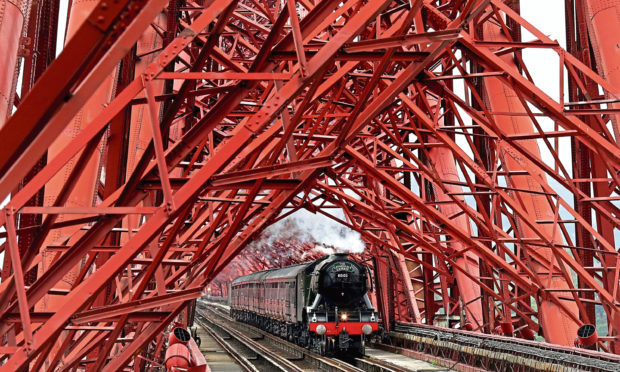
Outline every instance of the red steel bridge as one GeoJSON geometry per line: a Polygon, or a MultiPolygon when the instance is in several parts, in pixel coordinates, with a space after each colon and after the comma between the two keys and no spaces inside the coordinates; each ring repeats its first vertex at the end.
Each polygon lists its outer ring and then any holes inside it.
{"type": "MultiPolygon", "coordinates": [[[[620,354],[619,230],[620,226],[620,0],[567,0],[548,19],[565,19],[567,44],[563,47],[520,16],[520,0],[70,0],[67,20],[59,11],[67,2],[56,0],[0,0],[0,198],[3,202],[0,217],[0,371],[53,370],[145,370],[154,364],[144,350],[163,347],[163,332],[173,320],[190,323],[195,300],[241,251],[245,262],[237,271],[261,269],[270,265],[259,251],[243,249],[274,223],[301,209],[330,218],[359,233],[367,247],[361,258],[372,264],[377,285],[376,298],[386,329],[396,322],[434,324],[444,323],[483,334],[498,334],[620,354]],[[555,83],[535,80],[530,72],[538,63],[552,69],[555,83]],[[596,339],[578,340],[577,330],[588,323],[597,327],[596,339]],[[532,61],[523,56],[532,50],[544,51],[545,58],[532,61]],[[58,57],[56,40],[66,40],[58,57]]],[[[274,247],[289,255],[286,244],[274,247]]],[[[308,247],[298,244],[295,255],[308,247]]]]}

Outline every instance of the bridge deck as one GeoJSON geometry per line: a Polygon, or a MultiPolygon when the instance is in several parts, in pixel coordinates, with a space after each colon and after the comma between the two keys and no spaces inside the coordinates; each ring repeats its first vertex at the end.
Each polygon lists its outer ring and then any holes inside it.
{"type": "Polygon", "coordinates": [[[212,372],[242,372],[241,368],[218,343],[201,327],[197,327],[197,333],[201,340],[200,350],[203,353],[212,372]]]}
{"type": "Polygon", "coordinates": [[[447,368],[436,365],[420,360],[414,359],[398,354],[388,352],[383,350],[366,347],[366,355],[373,358],[416,372],[429,371],[448,371],[447,368]]]}

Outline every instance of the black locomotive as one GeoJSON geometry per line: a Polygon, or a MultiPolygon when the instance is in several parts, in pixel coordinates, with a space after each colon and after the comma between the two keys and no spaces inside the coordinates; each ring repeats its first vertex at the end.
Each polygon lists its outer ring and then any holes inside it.
{"type": "Polygon", "coordinates": [[[364,354],[365,339],[378,329],[378,316],[368,296],[370,277],[367,267],[348,258],[348,254],[333,254],[314,261],[282,268],[258,272],[236,278],[232,281],[230,294],[231,316],[240,321],[248,323],[290,340],[323,355],[351,351],[364,354]]]}

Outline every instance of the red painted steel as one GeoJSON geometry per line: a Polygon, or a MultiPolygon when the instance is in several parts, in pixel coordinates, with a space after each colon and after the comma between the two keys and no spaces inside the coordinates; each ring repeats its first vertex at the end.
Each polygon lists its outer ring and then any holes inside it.
{"type": "MultiPolygon", "coordinates": [[[[98,148],[93,150],[84,163],[80,164],[79,174],[74,173],[75,161],[71,161],[55,174],[45,187],[44,200],[44,205],[53,205],[64,204],[64,207],[90,207],[95,205],[100,168],[101,153],[102,149],[98,148]],[[70,178],[78,178],[72,181],[77,185],[68,194],[59,198],[70,178]]],[[[116,74],[112,74],[105,79],[79,112],[75,116],[49,147],[48,154],[50,159],[55,157],[101,110],[105,104],[110,101],[114,80],[116,74]]],[[[47,237],[43,244],[40,252],[41,262],[38,266],[39,275],[43,275],[56,258],[57,252],[50,251],[46,248],[62,242],[73,242],[80,237],[80,226],[76,225],[53,230],[47,237]]],[[[67,26],[67,40],[73,38],[80,26],[97,5],[93,2],[76,2],[71,2],[70,14],[67,26]]],[[[55,312],[61,309],[63,296],[47,295],[35,309],[42,312],[55,312]]],[[[56,287],[62,290],[70,290],[80,270],[78,265],[74,269],[69,270],[56,287]]],[[[59,214],[56,218],[56,222],[61,222],[68,218],[75,218],[86,217],[86,215],[71,215],[59,214]]]]}
{"type": "MultiPolygon", "coordinates": [[[[539,179],[545,180],[544,174],[534,168],[532,164],[519,159],[508,151],[497,154],[504,158],[506,172],[521,172],[525,174],[507,176],[507,183],[516,198],[520,199],[523,208],[538,220],[554,220],[554,206],[545,196],[544,186],[535,181],[531,174],[537,171],[539,179]]],[[[516,116],[498,116],[495,123],[508,135],[536,135],[532,121],[527,115],[527,109],[521,104],[519,95],[495,77],[485,77],[484,87],[490,110],[497,112],[507,112],[516,116]]],[[[570,299],[564,300],[565,311],[550,300],[542,299],[539,305],[542,311],[539,320],[547,340],[555,344],[567,345],[574,339],[578,326],[571,316],[576,317],[578,313],[577,305],[570,299]],[[570,316],[566,311],[571,312],[570,316]]],[[[569,285],[556,266],[554,254],[551,247],[542,246],[527,246],[528,252],[523,252],[523,256],[528,258],[527,262],[533,271],[539,272],[550,271],[542,285],[549,290],[570,291],[569,285]]],[[[539,227],[545,239],[552,244],[562,244],[561,230],[551,224],[539,227]]],[[[485,40],[496,42],[508,42],[500,28],[491,24],[486,24],[483,32],[485,40]]],[[[536,138],[521,140],[522,147],[540,161],[542,158],[536,138]]],[[[515,228],[524,239],[537,239],[537,233],[522,221],[516,220],[515,228]]],[[[505,331],[512,327],[510,318],[500,323],[503,334],[512,335],[513,331],[505,331]]],[[[511,57],[507,55],[501,58],[513,69],[517,69],[516,65],[511,57]]]]}
{"type": "MultiPolygon", "coordinates": [[[[482,304],[480,287],[469,278],[480,276],[479,264],[474,253],[466,250],[466,246],[460,241],[447,243],[447,247],[453,252],[465,252],[454,261],[461,268],[454,274],[462,302],[467,305],[462,306],[466,316],[461,325],[470,324],[476,329],[482,329],[484,322],[482,312],[482,304]]],[[[440,202],[439,209],[444,215],[453,216],[459,213],[459,207],[451,203],[449,194],[459,195],[463,193],[463,188],[458,185],[459,177],[453,155],[449,149],[441,147],[431,147],[428,151],[429,160],[435,163],[436,170],[439,178],[446,182],[445,190],[438,186],[434,187],[435,199],[440,202]]],[[[452,218],[458,227],[471,233],[471,229],[464,214],[452,218]]],[[[444,123],[440,122],[437,129],[441,129],[444,123]]],[[[464,195],[460,199],[464,203],[464,195]]]]}
{"type": "Polygon", "coordinates": [[[164,364],[168,372],[182,371],[205,372],[212,371],[208,366],[206,361],[195,340],[185,328],[181,325],[175,324],[170,331],[166,350],[164,356],[164,364]]]}
{"type": "Polygon", "coordinates": [[[191,363],[191,357],[189,348],[183,344],[170,344],[166,350],[165,359],[165,364],[168,371],[186,370],[190,367],[191,363]]]}
{"type": "Polygon", "coordinates": [[[4,71],[0,75],[0,128],[12,112],[15,95],[18,68],[17,64],[18,56],[18,52],[22,53],[23,44],[22,31],[25,21],[25,12],[29,5],[29,1],[13,0],[2,0],[0,3],[0,64],[4,71]]]}
{"type": "MultiPolygon", "coordinates": [[[[16,102],[19,108],[0,129],[0,200],[10,196],[0,218],[3,260],[0,290],[0,370],[148,370],[165,363],[165,332],[171,322],[191,325],[193,300],[208,292],[226,295],[226,281],[240,274],[288,264],[312,258],[315,242],[270,237],[268,228],[301,208],[358,231],[367,249],[358,258],[372,265],[376,284],[373,298],[387,330],[396,322],[415,322],[546,341],[573,347],[578,328],[591,323],[598,329],[594,348],[619,353],[620,311],[618,307],[620,264],[616,235],[620,229],[620,149],[616,139],[619,90],[613,66],[617,65],[607,20],[613,14],[598,1],[567,2],[567,51],[518,15],[518,1],[482,0],[378,0],[228,1],[104,0],[72,5],[70,36],[61,55],[41,74],[39,60],[28,59],[27,94],[16,102]],[[533,79],[526,55],[533,49],[546,51],[559,79],[559,88],[533,79]],[[523,28],[534,40],[521,40],[523,28]]],[[[0,16],[0,47],[7,66],[16,60],[22,20],[7,29],[0,16]]],[[[14,68],[4,67],[0,75],[2,94],[13,98],[14,68]]],[[[34,51],[50,50],[49,35],[29,26],[34,51]]],[[[28,18],[32,25],[50,24],[38,11],[28,18]]]]}
{"type": "MultiPolygon", "coordinates": [[[[620,1],[608,0],[586,0],[581,5],[585,7],[585,11],[587,18],[587,25],[589,32],[589,36],[592,40],[592,50],[599,68],[599,72],[608,82],[617,87],[620,83],[620,70],[619,66],[620,60],[617,51],[620,38],[618,31],[618,25],[620,21],[620,1]]],[[[620,123],[618,119],[618,114],[612,115],[612,123],[615,137],[620,136],[620,123]]],[[[618,108],[618,104],[612,104],[611,107],[618,108]]]]}
{"type": "Polygon", "coordinates": [[[362,327],[365,325],[370,325],[373,332],[378,331],[378,323],[374,322],[362,323],[364,322],[341,322],[337,323],[333,322],[325,323],[309,323],[309,331],[316,333],[317,328],[320,324],[326,327],[325,335],[331,336],[338,335],[343,332],[346,332],[351,335],[363,335],[362,327]]]}

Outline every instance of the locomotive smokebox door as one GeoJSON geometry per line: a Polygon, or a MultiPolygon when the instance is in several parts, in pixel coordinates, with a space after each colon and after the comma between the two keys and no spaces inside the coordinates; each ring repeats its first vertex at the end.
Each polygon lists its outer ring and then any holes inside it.
{"type": "Polygon", "coordinates": [[[327,300],[333,303],[337,303],[342,305],[349,304],[360,300],[367,291],[366,274],[365,268],[351,260],[345,260],[346,256],[342,259],[339,258],[326,264],[323,268],[319,283],[319,292],[326,296],[327,300]]]}

